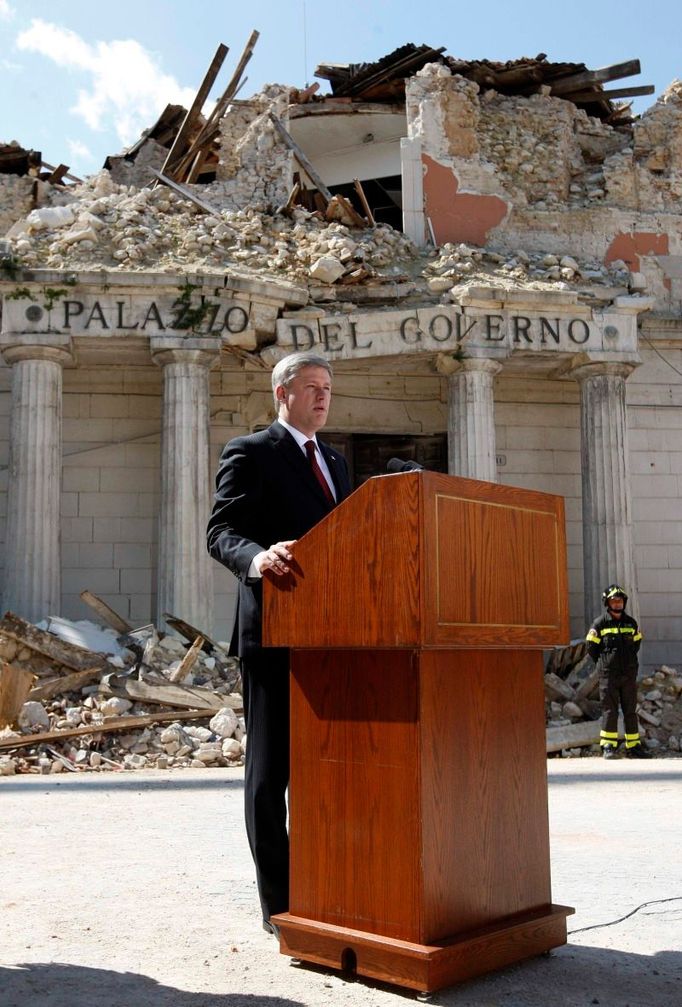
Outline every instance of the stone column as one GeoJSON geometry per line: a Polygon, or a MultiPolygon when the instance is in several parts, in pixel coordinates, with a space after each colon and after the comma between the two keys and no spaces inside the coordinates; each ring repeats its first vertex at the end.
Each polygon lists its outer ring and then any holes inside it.
{"type": "Polygon", "coordinates": [[[601,594],[608,583],[617,582],[627,590],[632,599],[631,610],[636,607],[636,591],[632,536],[625,395],[625,382],[635,365],[617,362],[593,362],[578,367],[572,372],[581,385],[581,443],[584,597],[585,624],[589,625],[601,609],[601,594]]]}
{"type": "Polygon", "coordinates": [[[209,465],[209,371],[219,361],[220,338],[176,338],[156,337],[151,340],[152,359],[163,368],[163,416],[161,458],[161,494],[157,604],[157,623],[163,625],[163,614],[168,612],[208,633],[212,633],[213,585],[212,572],[206,546],[206,527],[211,505],[209,465]]]}
{"type": "Polygon", "coordinates": [[[48,342],[36,336],[25,337],[31,342],[19,343],[14,335],[10,346],[4,339],[3,356],[12,367],[8,509],[5,554],[5,578],[2,610],[10,610],[32,622],[60,613],[61,591],[60,525],[62,453],[62,367],[71,360],[69,338],[50,337],[48,342]]]}
{"type": "Polygon", "coordinates": [[[458,370],[448,376],[448,470],[450,474],[494,482],[497,481],[495,441],[493,384],[494,376],[502,369],[499,362],[486,358],[469,358],[459,362],[458,370]]]}

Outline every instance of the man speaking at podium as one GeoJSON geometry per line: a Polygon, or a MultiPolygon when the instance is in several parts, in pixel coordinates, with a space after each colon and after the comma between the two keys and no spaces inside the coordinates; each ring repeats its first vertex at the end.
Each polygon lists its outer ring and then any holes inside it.
{"type": "MultiPolygon", "coordinates": [[[[248,839],[255,864],[264,928],[278,936],[270,917],[288,910],[289,865],[286,820],[286,793],[289,777],[289,651],[284,648],[262,648],[262,575],[281,576],[288,572],[295,542],[331,511],[351,490],[345,458],[318,440],[316,434],[326,424],[331,398],[332,371],[327,359],[313,353],[293,353],[282,359],[273,369],[272,384],[277,420],[266,430],[230,441],[223,450],[216,479],[216,495],[207,533],[209,553],[238,577],[238,598],[230,652],[240,656],[247,737],[245,779],[245,816],[248,839]]],[[[315,612],[301,612],[301,619],[315,618],[315,612]]]]}

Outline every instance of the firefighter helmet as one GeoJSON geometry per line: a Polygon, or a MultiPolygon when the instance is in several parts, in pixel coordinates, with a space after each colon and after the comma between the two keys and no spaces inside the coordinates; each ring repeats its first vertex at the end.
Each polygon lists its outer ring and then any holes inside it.
{"type": "Polygon", "coordinates": [[[609,601],[615,597],[623,597],[624,607],[627,605],[628,597],[627,593],[617,584],[610,584],[604,591],[602,595],[602,599],[604,606],[608,607],[609,601]]]}

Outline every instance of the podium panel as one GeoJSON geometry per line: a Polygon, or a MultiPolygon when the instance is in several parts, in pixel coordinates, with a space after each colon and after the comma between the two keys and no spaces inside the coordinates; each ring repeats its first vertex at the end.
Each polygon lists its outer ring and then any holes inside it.
{"type": "Polygon", "coordinates": [[[371,479],[295,545],[292,575],[264,583],[264,639],[268,645],[291,646],[290,907],[277,917],[283,954],[429,992],[564,944],[569,908],[551,903],[542,648],[568,640],[563,502],[555,496],[423,472],[371,479]]]}
{"type": "Polygon", "coordinates": [[[552,495],[435,473],[411,472],[370,479],[294,545],[293,573],[267,585],[264,594],[264,638],[266,645],[298,647],[445,648],[547,648],[569,640],[563,499],[552,495]]]}

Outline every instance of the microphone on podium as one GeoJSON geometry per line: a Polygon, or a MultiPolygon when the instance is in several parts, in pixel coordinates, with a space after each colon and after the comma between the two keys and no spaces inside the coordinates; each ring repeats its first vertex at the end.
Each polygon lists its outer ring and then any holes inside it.
{"type": "Polygon", "coordinates": [[[420,471],[424,470],[424,466],[412,460],[405,460],[394,457],[389,460],[386,467],[387,473],[400,473],[414,471],[420,471]]]}

